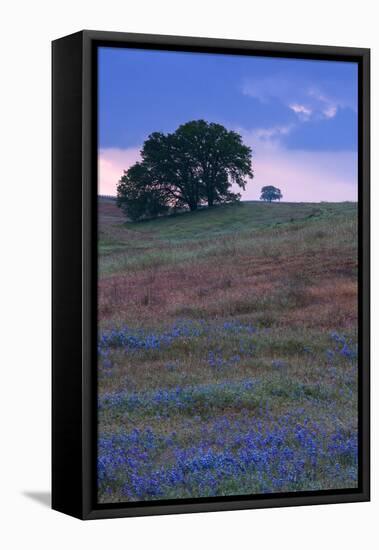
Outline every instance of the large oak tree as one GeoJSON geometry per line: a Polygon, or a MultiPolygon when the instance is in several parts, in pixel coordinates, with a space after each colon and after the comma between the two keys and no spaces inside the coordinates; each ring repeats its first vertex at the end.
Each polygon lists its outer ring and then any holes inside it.
{"type": "Polygon", "coordinates": [[[181,125],[174,133],[165,134],[158,132],[152,133],[144,143],[141,153],[141,160],[124,173],[118,185],[118,204],[130,218],[135,220],[145,217],[153,217],[163,213],[171,207],[180,208],[186,207],[195,211],[200,204],[205,203],[210,207],[218,203],[229,202],[240,199],[240,194],[230,191],[233,183],[245,190],[246,177],[253,178],[251,162],[252,150],[243,144],[241,136],[233,131],[229,131],[222,125],[199,120],[181,125]]]}

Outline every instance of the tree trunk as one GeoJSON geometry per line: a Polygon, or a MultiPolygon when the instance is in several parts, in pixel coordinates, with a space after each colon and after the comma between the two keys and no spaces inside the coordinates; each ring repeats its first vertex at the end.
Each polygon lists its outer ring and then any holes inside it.
{"type": "Polygon", "coordinates": [[[213,190],[211,187],[211,185],[208,185],[207,194],[207,199],[208,207],[213,207],[214,203],[214,195],[213,190]]]}

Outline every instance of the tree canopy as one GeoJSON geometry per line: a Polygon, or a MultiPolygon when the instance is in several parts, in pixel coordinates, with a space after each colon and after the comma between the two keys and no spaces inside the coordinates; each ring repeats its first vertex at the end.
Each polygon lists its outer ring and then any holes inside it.
{"type": "Polygon", "coordinates": [[[165,134],[160,132],[153,132],[144,143],[141,152],[141,160],[125,171],[117,187],[117,203],[132,220],[157,216],[166,212],[171,208],[187,208],[192,211],[197,209],[199,205],[206,204],[210,207],[216,204],[240,200],[240,194],[230,191],[233,183],[245,190],[247,176],[253,178],[251,160],[252,152],[250,147],[243,144],[241,136],[236,132],[228,130],[222,125],[201,120],[186,122],[174,132],[165,134]]]}
{"type": "Polygon", "coordinates": [[[260,200],[263,200],[271,203],[274,200],[279,200],[282,198],[282,194],[280,189],[273,186],[266,186],[261,189],[261,195],[260,200]]]}

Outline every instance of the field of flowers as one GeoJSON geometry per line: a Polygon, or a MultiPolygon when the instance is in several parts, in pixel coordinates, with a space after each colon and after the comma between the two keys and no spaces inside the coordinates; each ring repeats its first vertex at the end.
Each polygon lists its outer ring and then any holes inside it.
{"type": "Polygon", "coordinates": [[[102,503],[346,488],[357,487],[357,343],[356,206],[350,203],[339,205],[264,205],[253,203],[136,224],[125,224],[111,200],[100,202],[100,249],[98,375],[98,499],[102,503]]]}

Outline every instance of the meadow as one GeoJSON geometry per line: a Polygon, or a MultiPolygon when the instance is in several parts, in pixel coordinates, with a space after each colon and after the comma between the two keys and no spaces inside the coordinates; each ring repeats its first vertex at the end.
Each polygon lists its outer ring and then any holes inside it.
{"type": "Polygon", "coordinates": [[[357,487],[357,205],[353,203],[268,203],[244,202],[140,222],[127,222],[113,200],[99,197],[98,400],[98,500],[104,503],[350,488],[357,487]]]}

